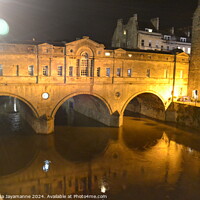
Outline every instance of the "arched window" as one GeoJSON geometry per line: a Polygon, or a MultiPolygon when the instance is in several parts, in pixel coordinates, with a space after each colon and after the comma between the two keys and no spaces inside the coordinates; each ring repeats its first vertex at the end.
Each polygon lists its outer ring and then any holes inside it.
{"type": "Polygon", "coordinates": [[[80,75],[83,76],[88,76],[88,72],[89,62],[89,57],[87,53],[85,52],[84,51],[81,55],[80,66],[80,75]]]}

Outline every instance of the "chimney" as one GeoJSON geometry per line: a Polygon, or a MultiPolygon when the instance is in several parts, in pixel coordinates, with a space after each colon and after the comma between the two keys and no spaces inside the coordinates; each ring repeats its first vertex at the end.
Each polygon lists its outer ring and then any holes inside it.
{"type": "Polygon", "coordinates": [[[171,27],[171,35],[175,35],[174,34],[175,30],[174,32],[174,27],[171,27]]]}
{"type": "Polygon", "coordinates": [[[122,25],[123,23],[123,19],[118,19],[117,24],[118,25],[122,25]]]}
{"type": "Polygon", "coordinates": [[[136,22],[138,19],[138,18],[137,14],[134,14],[133,17],[136,22]]]}
{"type": "Polygon", "coordinates": [[[154,18],[150,20],[153,25],[158,32],[159,29],[159,21],[160,21],[158,17],[156,18],[154,18]]]}

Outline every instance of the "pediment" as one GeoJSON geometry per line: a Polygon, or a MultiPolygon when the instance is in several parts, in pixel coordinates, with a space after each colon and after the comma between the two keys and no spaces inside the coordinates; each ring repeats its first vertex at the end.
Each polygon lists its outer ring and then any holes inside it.
{"type": "Polygon", "coordinates": [[[186,53],[184,52],[180,52],[182,53],[177,54],[177,56],[188,57],[190,56],[186,53]]]}
{"type": "Polygon", "coordinates": [[[71,43],[66,43],[66,46],[78,46],[76,45],[80,46],[88,44],[86,45],[90,46],[93,46],[97,48],[104,48],[106,47],[102,44],[100,44],[92,40],[88,37],[82,37],[84,38],[75,41],[69,42],[71,43]]]}
{"type": "Polygon", "coordinates": [[[126,53],[126,51],[124,49],[120,48],[114,50],[116,54],[117,53],[126,53]]]}

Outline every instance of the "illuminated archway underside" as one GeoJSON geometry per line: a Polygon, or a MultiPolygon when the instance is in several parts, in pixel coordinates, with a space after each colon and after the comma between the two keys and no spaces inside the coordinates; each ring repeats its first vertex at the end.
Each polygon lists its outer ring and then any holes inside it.
{"type": "Polygon", "coordinates": [[[54,117],[59,107],[64,106],[68,107],[68,109],[70,105],[74,105],[72,106],[74,110],[84,115],[102,123],[109,126],[112,125],[112,121],[115,116],[111,115],[112,112],[111,111],[110,107],[106,101],[103,98],[88,94],[76,94],[78,95],[73,95],[65,98],[57,105],[53,112],[53,115],[54,117]],[[62,105],[61,103],[62,101],[62,105]]]}
{"type": "Polygon", "coordinates": [[[19,102],[21,102],[25,105],[32,111],[34,116],[37,118],[39,118],[39,115],[37,111],[33,105],[25,99],[17,95],[9,93],[0,93],[0,97],[3,96],[16,98],[17,99],[21,101],[19,102]]]}
{"type": "Polygon", "coordinates": [[[162,101],[157,95],[150,93],[143,93],[134,97],[128,104],[125,109],[129,111],[142,114],[149,117],[161,120],[165,120],[165,107],[162,101]]]}

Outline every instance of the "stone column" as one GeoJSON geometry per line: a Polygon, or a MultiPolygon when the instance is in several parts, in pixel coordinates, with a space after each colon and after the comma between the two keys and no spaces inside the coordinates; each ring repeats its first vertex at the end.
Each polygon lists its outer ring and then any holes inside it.
{"type": "Polygon", "coordinates": [[[40,117],[42,118],[33,119],[31,124],[30,124],[35,131],[36,133],[41,134],[49,134],[54,132],[54,118],[50,117],[44,117],[46,118],[40,117]]]}
{"type": "Polygon", "coordinates": [[[110,126],[115,127],[119,127],[123,125],[123,115],[122,114],[120,115],[117,111],[111,115],[110,118],[110,126]]]}

